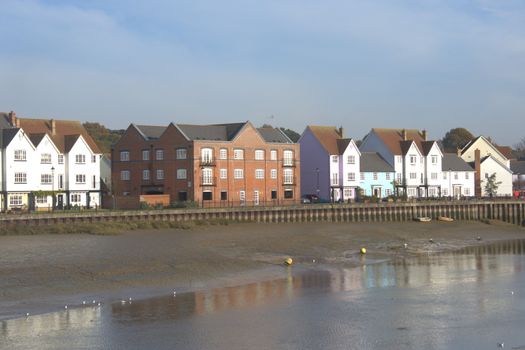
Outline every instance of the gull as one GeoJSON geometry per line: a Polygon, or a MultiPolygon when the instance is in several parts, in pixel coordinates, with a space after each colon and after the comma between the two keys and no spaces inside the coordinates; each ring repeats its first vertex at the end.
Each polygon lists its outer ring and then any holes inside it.
{"type": "Polygon", "coordinates": [[[101,306],[101,304],[102,303],[98,302],[98,306],[101,306]]]}
{"type": "Polygon", "coordinates": [[[94,300],[92,300],[92,304],[95,304],[97,302],[94,300]]]}
{"type": "Polygon", "coordinates": [[[404,248],[407,249],[408,248],[408,244],[406,243],[404,243],[404,248]]]}
{"type": "Polygon", "coordinates": [[[132,298],[130,296],[129,299],[130,303],[132,300],[132,298]]]}
{"type": "Polygon", "coordinates": [[[126,303],[126,300],[121,300],[121,303],[124,304],[126,303]]]}
{"type": "Polygon", "coordinates": [[[29,317],[31,315],[28,313],[26,313],[26,317],[29,317]]]}
{"type": "Polygon", "coordinates": [[[68,309],[68,305],[65,305],[64,308],[67,309],[68,309]]]}
{"type": "Polygon", "coordinates": [[[504,342],[500,342],[502,343],[497,343],[498,348],[504,348],[504,342]]]}
{"type": "Polygon", "coordinates": [[[514,295],[514,291],[511,291],[511,295],[514,295]]]}
{"type": "Polygon", "coordinates": [[[86,305],[86,301],[83,301],[82,304],[85,305],[86,305]]]}
{"type": "Polygon", "coordinates": [[[430,238],[429,241],[431,243],[433,243],[434,242],[432,238],[430,238]]]}

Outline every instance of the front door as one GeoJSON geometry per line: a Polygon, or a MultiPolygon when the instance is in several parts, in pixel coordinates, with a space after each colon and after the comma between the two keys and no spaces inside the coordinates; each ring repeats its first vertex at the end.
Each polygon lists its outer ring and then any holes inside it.
{"type": "Polygon", "coordinates": [[[57,197],[57,208],[61,210],[63,209],[63,195],[61,194],[60,193],[57,197]]]}
{"type": "Polygon", "coordinates": [[[255,206],[259,205],[259,191],[254,191],[254,205],[257,205],[255,206]]]}
{"type": "Polygon", "coordinates": [[[373,190],[373,196],[377,198],[382,198],[382,188],[380,187],[374,187],[373,190]]]}
{"type": "Polygon", "coordinates": [[[461,186],[457,185],[454,185],[453,188],[453,193],[455,198],[460,198],[461,194],[461,186]]]}

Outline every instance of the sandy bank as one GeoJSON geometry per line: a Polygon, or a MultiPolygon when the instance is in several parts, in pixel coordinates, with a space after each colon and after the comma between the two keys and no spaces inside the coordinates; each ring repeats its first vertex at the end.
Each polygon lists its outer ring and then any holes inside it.
{"type": "Polygon", "coordinates": [[[356,265],[364,262],[461,248],[497,240],[525,238],[525,229],[505,224],[488,225],[476,222],[457,222],[449,223],[433,222],[428,224],[416,223],[351,224],[339,223],[268,224],[238,224],[227,226],[203,226],[188,230],[136,231],[114,236],[72,235],[10,236],[0,237],[0,318],[14,317],[25,311],[39,312],[55,310],[66,304],[75,304],[84,299],[110,301],[129,295],[137,296],[169,293],[172,289],[182,290],[203,289],[218,285],[232,284],[267,278],[280,277],[286,273],[281,261],[289,255],[297,262],[293,268],[308,267],[317,264],[339,264],[356,265]],[[363,246],[369,250],[365,260],[360,259],[358,251],[363,246]],[[408,243],[408,249],[404,248],[403,243],[408,243]],[[476,240],[479,235],[483,241],[476,240]],[[431,237],[435,243],[428,242],[431,237]]]}

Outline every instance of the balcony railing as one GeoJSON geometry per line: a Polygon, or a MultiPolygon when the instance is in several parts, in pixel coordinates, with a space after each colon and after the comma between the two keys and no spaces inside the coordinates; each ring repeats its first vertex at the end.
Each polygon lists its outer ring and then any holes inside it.
{"type": "Polygon", "coordinates": [[[282,166],[285,167],[296,167],[296,160],[294,159],[284,158],[282,162],[282,166]]]}
{"type": "Polygon", "coordinates": [[[212,167],[216,166],[216,163],[215,159],[207,158],[201,158],[200,161],[200,167],[212,167]]]}
{"type": "Polygon", "coordinates": [[[296,183],[296,178],[294,177],[283,177],[283,186],[294,186],[298,183],[296,183]]]}

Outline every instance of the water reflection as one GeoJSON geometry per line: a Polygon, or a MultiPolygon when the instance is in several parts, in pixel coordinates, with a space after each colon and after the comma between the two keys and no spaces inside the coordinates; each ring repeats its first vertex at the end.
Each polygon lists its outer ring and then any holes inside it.
{"type": "MultiPolygon", "coordinates": [[[[495,291],[491,283],[486,284],[487,280],[501,279],[521,273],[525,264],[525,239],[466,248],[450,253],[423,255],[414,258],[351,268],[335,265],[294,275],[291,268],[285,278],[233,287],[219,288],[135,301],[130,303],[81,308],[1,322],[0,335],[0,348],[6,343],[6,348],[23,349],[69,348],[64,341],[70,336],[80,340],[78,347],[93,348],[106,348],[108,339],[113,344],[120,344],[125,333],[129,337],[129,330],[152,329],[159,333],[158,338],[169,337],[172,331],[168,325],[179,324],[184,325],[191,324],[195,320],[207,320],[211,314],[220,318],[229,311],[251,312],[268,306],[285,305],[305,298],[314,300],[316,307],[325,312],[323,320],[342,333],[327,339],[311,339],[311,344],[335,348],[344,348],[344,340],[349,332],[362,340],[369,336],[364,327],[387,327],[383,322],[397,325],[392,329],[411,331],[420,324],[433,330],[430,334],[415,334],[416,338],[400,339],[397,348],[441,347],[450,341],[449,325],[459,320],[469,323],[471,319],[463,320],[457,309],[464,307],[475,311],[476,321],[505,310],[516,309],[509,298],[493,298],[494,293],[510,295],[508,290],[495,291]],[[327,299],[337,299],[337,309],[324,305],[327,299]],[[383,313],[390,315],[388,321],[381,320],[383,313]],[[351,308],[339,315],[341,306],[351,308]],[[379,305],[380,310],[367,310],[374,305],[379,305]],[[466,287],[472,295],[462,293],[466,287]],[[345,322],[353,326],[341,328],[345,322]],[[383,292],[379,298],[374,290],[383,292]],[[379,311],[380,316],[369,316],[379,311]],[[365,308],[361,315],[358,308],[365,308]],[[416,294],[407,294],[407,289],[416,294]],[[434,302],[439,295],[440,301],[434,302]]],[[[319,325],[304,308],[296,312],[309,320],[308,334],[314,333],[319,325]]],[[[388,348],[388,333],[385,329],[385,334],[375,343],[388,348]]],[[[276,317],[278,321],[292,316],[273,311],[269,319],[276,317]]],[[[291,332],[306,332],[297,322],[297,330],[292,327],[291,332]]],[[[201,326],[186,331],[197,333],[202,332],[201,326]]],[[[141,348],[135,344],[130,343],[130,347],[141,348]]]]}

